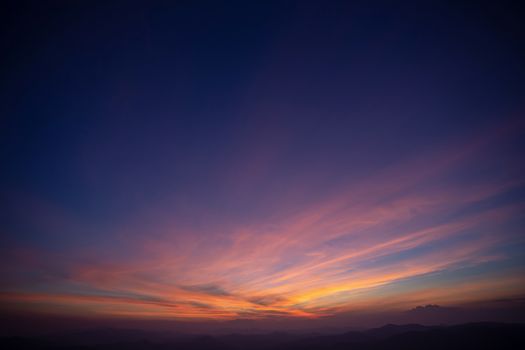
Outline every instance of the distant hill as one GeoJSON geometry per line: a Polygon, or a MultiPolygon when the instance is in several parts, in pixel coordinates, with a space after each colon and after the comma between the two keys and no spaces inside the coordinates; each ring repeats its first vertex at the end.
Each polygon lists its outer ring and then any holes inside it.
{"type": "Polygon", "coordinates": [[[46,350],[50,349],[77,350],[122,350],[126,349],[133,350],[239,350],[243,349],[300,350],[341,350],[345,349],[360,350],[422,350],[509,349],[525,349],[525,324],[485,323],[472,323],[452,326],[424,326],[416,324],[398,325],[391,324],[361,332],[352,331],[337,335],[298,335],[283,333],[271,333],[263,335],[248,335],[236,334],[217,336],[203,335],[199,336],[185,335],[173,335],[167,338],[166,334],[126,330],[98,329],[82,332],[71,332],[66,334],[40,337],[8,337],[0,338],[0,348],[5,349],[24,349],[46,350]]]}
{"type": "Polygon", "coordinates": [[[417,324],[411,324],[401,325],[389,324],[382,327],[368,330],[363,333],[373,338],[386,338],[395,335],[410,332],[423,331],[431,329],[436,327],[430,327],[417,324]]]}

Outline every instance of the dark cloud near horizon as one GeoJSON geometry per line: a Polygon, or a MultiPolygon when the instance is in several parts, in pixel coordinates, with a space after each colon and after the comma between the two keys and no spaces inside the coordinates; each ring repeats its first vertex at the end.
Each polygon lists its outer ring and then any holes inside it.
{"type": "Polygon", "coordinates": [[[285,300],[286,298],[274,295],[266,295],[268,296],[263,296],[255,298],[250,298],[247,300],[255,304],[263,306],[268,306],[281,301],[285,300]]]}
{"type": "Polygon", "coordinates": [[[232,294],[225,290],[221,287],[219,285],[213,284],[201,284],[197,285],[191,285],[179,286],[181,289],[194,292],[197,292],[210,295],[217,296],[232,296],[232,294]]]}

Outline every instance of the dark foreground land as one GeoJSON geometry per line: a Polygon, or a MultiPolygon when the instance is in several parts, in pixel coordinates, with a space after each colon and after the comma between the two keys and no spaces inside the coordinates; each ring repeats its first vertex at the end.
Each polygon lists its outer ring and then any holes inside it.
{"type": "Polygon", "coordinates": [[[463,349],[525,349],[525,324],[476,323],[462,325],[433,327],[417,325],[389,325],[361,332],[349,332],[337,335],[298,335],[283,333],[273,333],[261,335],[241,335],[237,334],[214,336],[186,336],[158,337],[146,332],[127,330],[105,329],[39,337],[8,337],[0,338],[0,349],[79,349],[92,350],[113,349],[154,350],[169,349],[208,350],[267,349],[278,350],[285,349],[300,350],[343,349],[366,350],[384,349],[423,350],[442,349],[446,350],[463,349]]]}

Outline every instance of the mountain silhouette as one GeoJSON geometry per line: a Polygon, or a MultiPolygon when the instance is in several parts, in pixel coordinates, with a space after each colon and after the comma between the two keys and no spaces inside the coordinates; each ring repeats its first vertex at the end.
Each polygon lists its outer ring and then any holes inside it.
{"type": "Polygon", "coordinates": [[[82,332],[71,332],[67,334],[36,337],[8,337],[0,338],[0,346],[5,349],[27,349],[46,350],[50,349],[77,350],[107,350],[111,349],[122,350],[166,350],[170,349],[201,350],[239,350],[243,349],[300,350],[341,350],[345,349],[360,350],[420,350],[509,349],[525,348],[525,324],[485,323],[471,323],[452,326],[425,326],[417,324],[396,325],[390,324],[381,327],[360,332],[354,331],[332,335],[306,335],[290,334],[281,332],[255,335],[235,334],[214,336],[208,335],[185,335],[175,334],[170,338],[163,334],[159,337],[159,333],[128,330],[98,329],[82,332]]]}

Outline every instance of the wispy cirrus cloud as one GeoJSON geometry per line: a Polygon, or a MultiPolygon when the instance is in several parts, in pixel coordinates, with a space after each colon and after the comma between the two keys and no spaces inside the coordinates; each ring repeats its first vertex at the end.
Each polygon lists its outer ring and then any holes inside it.
{"type": "MultiPolygon", "coordinates": [[[[192,226],[170,214],[133,217],[104,234],[97,232],[97,245],[73,247],[72,251],[31,248],[11,251],[12,264],[2,266],[5,281],[12,281],[0,298],[3,302],[28,305],[48,310],[62,306],[70,312],[86,312],[125,317],[191,319],[261,318],[282,315],[289,317],[315,318],[353,310],[374,310],[430,302],[502,297],[516,291],[516,272],[500,277],[491,274],[474,276],[468,285],[443,282],[440,288],[424,290],[416,286],[419,278],[431,278],[444,274],[453,276],[461,270],[486,266],[515,257],[507,246],[524,243],[515,222],[524,208],[523,202],[508,194],[523,187],[522,180],[507,176],[478,178],[473,181],[451,181],[449,175],[468,171],[468,163],[501,134],[492,137],[479,137],[460,147],[430,154],[402,164],[396,164],[359,181],[346,184],[336,191],[319,195],[317,200],[288,206],[299,201],[289,191],[282,202],[277,192],[270,215],[253,216],[250,220],[224,220],[192,226]],[[415,282],[410,290],[393,288],[408,281],[415,282]],[[388,296],[389,303],[381,302],[381,295],[388,296]]],[[[85,232],[85,225],[62,212],[50,209],[44,201],[30,206],[31,225],[50,231],[85,232]]],[[[298,184],[306,191],[320,187],[318,182],[298,184]]]]}

